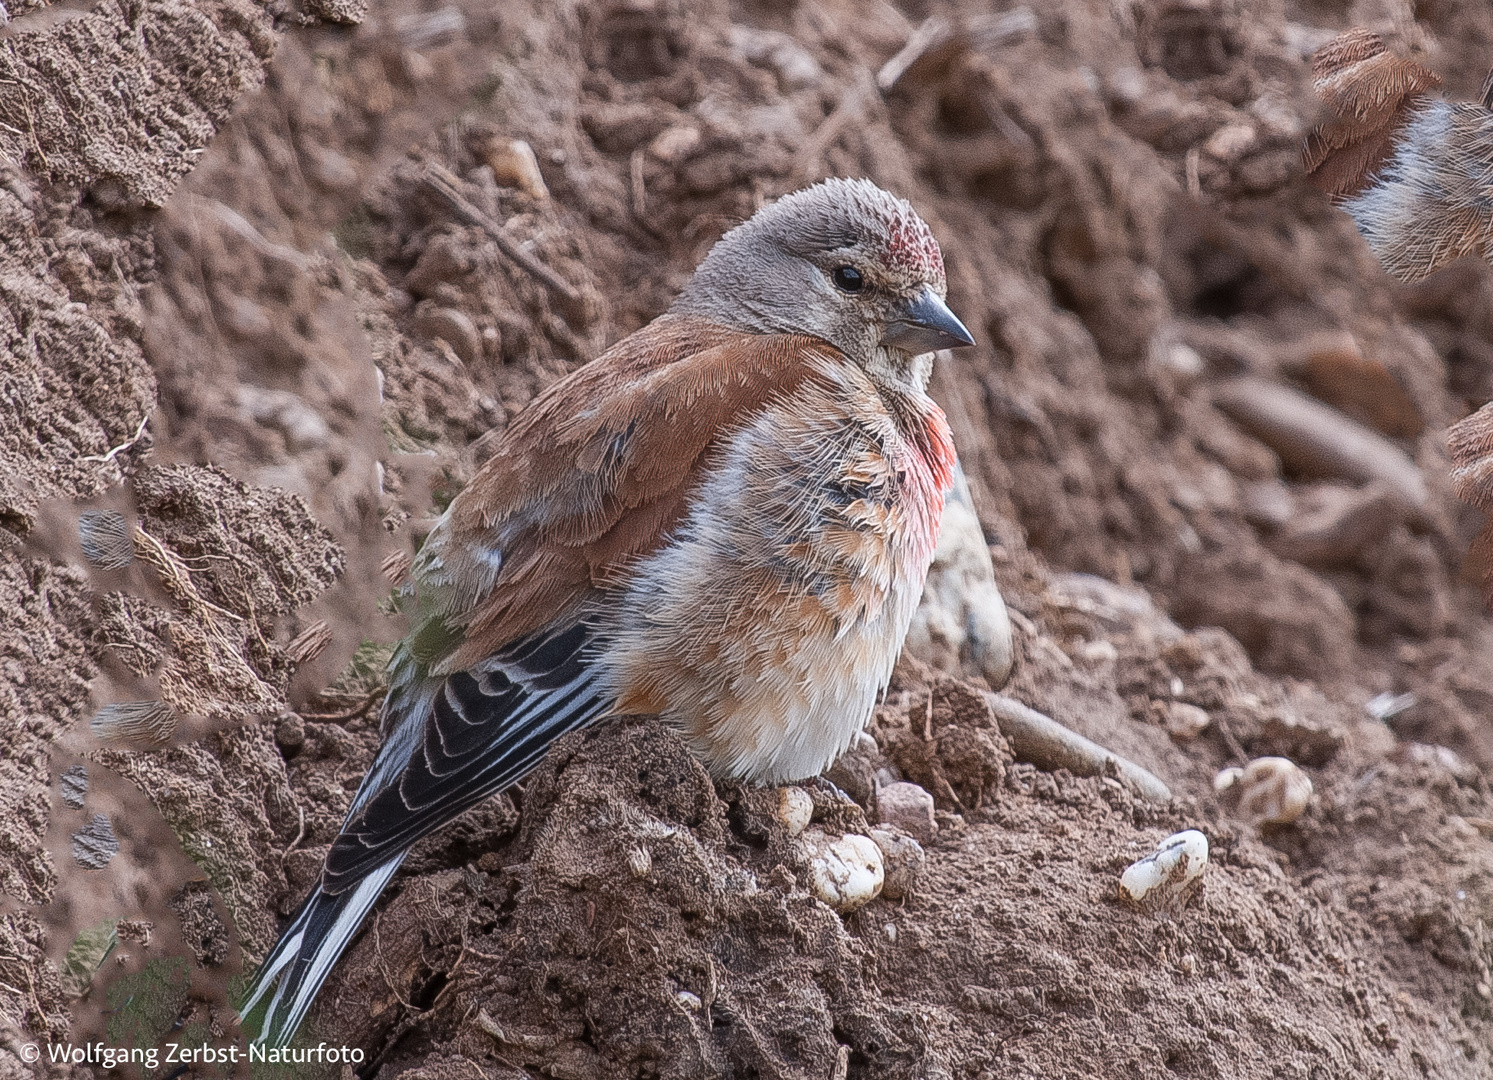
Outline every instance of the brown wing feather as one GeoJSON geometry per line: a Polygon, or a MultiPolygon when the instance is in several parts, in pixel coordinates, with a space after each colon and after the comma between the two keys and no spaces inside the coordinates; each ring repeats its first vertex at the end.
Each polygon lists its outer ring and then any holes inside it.
{"type": "Polygon", "coordinates": [[[1442,83],[1436,74],[1418,64],[1391,54],[1378,34],[1355,28],[1329,41],[1314,56],[1314,87],[1330,116],[1308,135],[1302,156],[1310,179],[1317,187],[1337,197],[1358,194],[1393,151],[1396,137],[1421,95],[1442,83]]]}
{"type": "Polygon", "coordinates": [[[791,393],[815,372],[815,360],[840,357],[829,345],[804,335],[747,335],[692,316],[664,316],[551,388],[512,425],[495,452],[453,506],[444,543],[452,555],[501,545],[503,562],[490,590],[451,617],[464,628],[464,640],[439,668],[450,672],[472,665],[513,640],[575,613],[634,559],[653,550],[680,515],[713,445],[771,400],[791,393]]]}

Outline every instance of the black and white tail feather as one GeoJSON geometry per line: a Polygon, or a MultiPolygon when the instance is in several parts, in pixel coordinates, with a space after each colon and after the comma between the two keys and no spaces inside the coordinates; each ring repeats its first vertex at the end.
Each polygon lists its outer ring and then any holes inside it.
{"type": "Polygon", "coordinates": [[[535,768],[555,739],[594,720],[612,704],[591,661],[593,641],[589,626],[582,623],[523,639],[476,667],[440,680],[420,679],[411,665],[398,675],[384,708],[385,739],[328,854],[321,881],[304,902],[264,962],[239,1012],[248,1019],[269,997],[256,1042],[279,1046],[290,1041],[332,969],[412,844],[478,802],[511,786],[535,768]]]}

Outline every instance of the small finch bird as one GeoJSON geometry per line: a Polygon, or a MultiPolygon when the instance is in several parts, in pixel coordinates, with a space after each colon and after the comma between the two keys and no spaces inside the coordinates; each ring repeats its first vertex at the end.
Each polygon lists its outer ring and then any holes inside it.
{"type": "Polygon", "coordinates": [[[651,714],[673,725],[715,776],[771,784],[815,776],[845,750],[888,681],[930,566],[955,457],[944,415],[925,392],[935,350],[974,342],[947,305],[942,253],[912,206],[866,181],[825,180],[768,205],[716,243],[670,311],[547,390],[508,428],[494,453],[433,529],[414,562],[414,626],[391,660],[391,686],[382,712],[383,743],[328,854],[322,876],[265,961],[243,1010],[248,1017],[267,999],[260,1040],[281,1045],[294,1033],[332,967],[414,841],[530,773],[556,738],[607,714],[651,714]]]}

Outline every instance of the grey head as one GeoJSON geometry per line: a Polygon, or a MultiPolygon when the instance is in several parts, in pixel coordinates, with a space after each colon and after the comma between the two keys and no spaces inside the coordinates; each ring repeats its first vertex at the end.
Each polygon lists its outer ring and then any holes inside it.
{"type": "Polygon", "coordinates": [[[829,179],[776,200],[727,233],[715,244],[670,311],[696,315],[756,333],[798,333],[822,338],[868,369],[896,356],[906,359],[935,350],[973,344],[972,336],[945,304],[946,282],[941,252],[929,228],[908,203],[866,180],[829,179]]]}

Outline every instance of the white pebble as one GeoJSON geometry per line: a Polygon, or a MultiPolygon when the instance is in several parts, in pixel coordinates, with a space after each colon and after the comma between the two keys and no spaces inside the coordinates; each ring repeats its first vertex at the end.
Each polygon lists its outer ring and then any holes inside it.
{"type": "Polygon", "coordinates": [[[802,833],[810,822],[813,811],[813,800],[811,795],[802,788],[790,786],[780,789],[777,816],[792,837],[802,833]]]}
{"type": "Polygon", "coordinates": [[[686,1009],[692,1012],[697,1012],[701,1010],[703,1004],[701,998],[697,995],[689,991],[678,991],[677,998],[680,1004],[686,1009]]]}
{"type": "Polygon", "coordinates": [[[1163,839],[1154,852],[1129,866],[1120,877],[1121,889],[1126,898],[1144,912],[1182,907],[1201,883],[1201,877],[1207,865],[1209,846],[1204,834],[1196,830],[1186,830],[1163,839]]]}
{"type": "Polygon", "coordinates": [[[803,833],[803,842],[809,857],[810,871],[810,887],[815,896],[841,914],[848,914],[876,897],[884,885],[884,872],[882,854],[875,842],[866,836],[851,834],[832,839],[816,828],[803,833]]]}
{"type": "Polygon", "coordinates": [[[681,125],[667,129],[656,137],[651,143],[649,149],[661,161],[672,164],[683,160],[691,154],[700,144],[702,137],[700,129],[692,125],[681,125]]]}
{"type": "Polygon", "coordinates": [[[536,200],[548,199],[549,193],[538,164],[534,150],[527,142],[520,140],[493,139],[486,148],[485,161],[492,170],[497,183],[503,186],[521,190],[536,200]]]}
{"type": "Polygon", "coordinates": [[[1235,767],[1222,770],[1214,778],[1215,790],[1228,798],[1236,800],[1236,811],[1243,817],[1257,824],[1288,824],[1298,819],[1305,810],[1313,794],[1313,782],[1293,761],[1282,757],[1262,757],[1252,761],[1242,769],[1235,767]]]}
{"type": "Polygon", "coordinates": [[[1211,723],[1211,716],[1200,707],[1184,702],[1173,701],[1168,704],[1166,726],[1169,734],[1176,742],[1187,742],[1198,737],[1211,723]]]}

